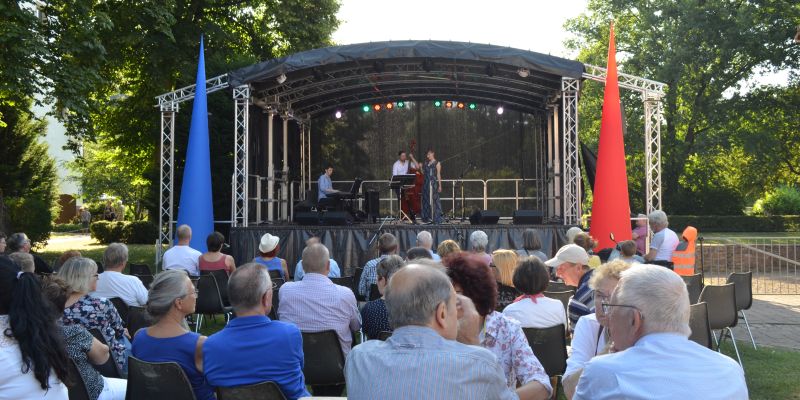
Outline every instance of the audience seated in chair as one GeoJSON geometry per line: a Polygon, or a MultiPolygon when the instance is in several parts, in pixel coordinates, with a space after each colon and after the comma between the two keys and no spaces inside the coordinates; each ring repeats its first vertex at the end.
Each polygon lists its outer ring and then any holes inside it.
{"type": "Polygon", "coordinates": [[[552,391],[550,380],[541,364],[534,354],[518,321],[506,317],[495,310],[497,298],[497,287],[494,276],[488,266],[484,265],[479,257],[467,253],[449,259],[447,273],[451,279],[456,293],[461,294],[471,299],[479,314],[483,333],[479,344],[494,354],[503,370],[508,388],[516,391],[521,399],[547,399],[552,391]]]}
{"type": "Polygon", "coordinates": [[[441,261],[440,255],[433,251],[433,239],[431,233],[427,231],[421,231],[417,234],[416,241],[416,246],[421,247],[427,250],[430,254],[432,259],[437,262],[441,261]]]}
{"type": "Polygon", "coordinates": [[[206,382],[203,375],[204,369],[202,347],[206,337],[190,331],[185,318],[194,313],[197,299],[197,293],[192,282],[183,270],[168,270],[158,274],[152,284],[148,296],[148,301],[146,306],[147,314],[154,320],[154,324],[137,332],[133,342],[133,356],[145,362],[177,362],[185,373],[198,400],[214,399],[214,391],[206,382]]]}
{"type": "Polygon", "coordinates": [[[0,340],[0,358],[3,362],[0,366],[0,398],[11,399],[27,399],[68,400],[68,390],[64,383],[69,379],[69,359],[63,343],[62,333],[53,317],[51,306],[41,301],[27,301],[31,299],[42,299],[42,293],[39,281],[33,273],[22,272],[8,257],[0,255],[0,330],[3,336],[0,340]]]}
{"type": "Polygon", "coordinates": [[[378,244],[379,256],[366,262],[364,266],[363,271],[358,284],[358,294],[365,297],[369,296],[370,285],[377,283],[377,276],[376,272],[377,264],[383,259],[393,254],[397,254],[398,248],[398,241],[396,237],[390,233],[384,233],[379,237],[377,242],[378,244]]]}
{"type": "Polygon", "coordinates": [[[97,283],[97,288],[91,293],[93,296],[106,298],[117,297],[121,298],[128,306],[144,306],[147,302],[147,290],[140,279],[134,276],[122,274],[128,260],[128,250],[127,246],[121,243],[111,243],[104,252],[103,259],[103,263],[105,267],[105,271],[99,275],[97,283]]]}
{"type": "Polygon", "coordinates": [[[163,270],[167,270],[178,269],[187,271],[189,275],[195,276],[199,276],[199,268],[198,259],[203,254],[189,245],[192,238],[192,231],[189,225],[184,225],[178,226],[176,233],[178,244],[167,250],[162,257],[162,264],[163,270]]]}
{"type": "Polygon", "coordinates": [[[570,324],[570,330],[573,330],[580,317],[595,312],[595,307],[593,303],[593,291],[588,284],[593,272],[587,265],[589,261],[589,256],[585,249],[575,244],[568,244],[559,249],[555,257],[545,262],[547,266],[556,269],[556,275],[568,285],[577,287],[575,294],[569,302],[568,309],[568,313],[570,324]]]}
{"type": "Polygon", "coordinates": [[[34,257],[35,271],[36,274],[49,274],[54,272],[50,265],[39,256],[31,252],[31,241],[25,233],[18,232],[13,234],[6,239],[7,247],[7,253],[21,252],[30,254],[34,257]]]}
{"type": "Polygon", "coordinates": [[[233,257],[222,253],[222,250],[225,244],[225,237],[219,232],[215,231],[207,236],[206,244],[207,246],[207,252],[201,255],[198,260],[198,264],[200,272],[219,270],[224,270],[229,276],[236,268],[233,257]]]}
{"type": "Polygon", "coordinates": [[[444,261],[448,257],[452,255],[460,253],[461,249],[459,245],[455,240],[448,239],[441,242],[437,248],[436,252],[440,257],[444,261]]]}
{"type": "Polygon", "coordinates": [[[686,286],[678,274],[662,267],[650,265],[640,265],[622,272],[620,281],[608,302],[604,302],[602,306],[607,315],[613,354],[595,358],[586,365],[580,378],[574,399],[651,399],[655,397],[666,397],[678,399],[748,399],[748,392],[742,368],[733,359],[708,349],[688,339],[690,308],[686,286]]]}
{"type": "Polygon", "coordinates": [[[561,324],[567,327],[566,311],[561,301],[546,297],[542,294],[547,288],[549,281],[549,276],[546,266],[539,258],[531,256],[522,259],[513,274],[513,284],[522,294],[503,310],[504,315],[520,322],[522,328],[545,328],[561,324]]]}
{"type": "Polygon", "coordinates": [[[431,253],[426,249],[422,247],[413,247],[408,249],[406,253],[406,261],[412,261],[418,259],[425,259],[432,260],[431,253]]]}
{"type": "Polygon", "coordinates": [[[362,325],[363,331],[370,339],[378,339],[381,332],[392,332],[384,299],[385,289],[391,276],[404,265],[404,260],[400,257],[396,255],[391,255],[378,263],[377,270],[378,279],[377,286],[382,297],[366,303],[361,310],[362,325]]]}
{"type": "Polygon", "coordinates": [[[586,315],[579,319],[574,331],[571,344],[572,350],[571,354],[567,361],[567,367],[564,373],[562,382],[567,399],[571,399],[574,393],[583,369],[586,363],[595,356],[608,353],[610,341],[607,331],[608,321],[607,315],[603,313],[602,302],[609,302],[611,296],[619,281],[622,272],[630,268],[631,264],[625,262],[621,260],[614,260],[596,268],[588,284],[594,291],[595,313],[586,315]]]}
{"type": "Polygon", "coordinates": [[[470,234],[469,241],[470,249],[469,247],[470,252],[478,256],[486,265],[490,265],[492,262],[492,256],[487,253],[488,240],[488,236],[485,232],[480,230],[476,230],[470,234]]]}
{"type": "MultiPolygon", "coordinates": [[[[230,301],[238,317],[229,322],[225,328],[209,337],[203,346],[203,365],[208,383],[215,387],[233,387],[253,384],[265,381],[274,381],[288,399],[296,399],[309,395],[305,387],[302,369],[304,358],[301,333],[297,327],[289,323],[271,320],[267,317],[272,307],[273,286],[266,269],[255,263],[249,263],[239,267],[231,276],[229,282],[230,301]]],[[[289,284],[282,285],[281,294],[289,284]]]]}
{"type": "Polygon", "coordinates": [[[35,271],[35,263],[33,255],[26,253],[17,251],[8,255],[8,256],[12,261],[18,265],[23,272],[34,273],[35,271]]]}
{"type": "Polygon", "coordinates": [[[440,265],[423,261],[405,266],[395,273],[386,289],[385,300],[395,331],[386,341],[372,340],[355,347],[347,359],[345,369],[348,397],[355,399],[379,399],[383,400],[418,399],[437,400],[471,398],[478,399],[518,399],[516,393],[508,387],[502,369],[491,352],[479,346],[480,317],[470,299],[456,294],[450,281],[440,265]]]}
{"type": "MultiPolygon", "coordinates": [[[[103,377],[92,365],[103,365],[110,357],[109,348],[94,337],[82,326],[77,324],[67,325],[60,324],[64,337],[67,354],[74,361],[80,376],[72,378],[82,380],[86,388],[90,400],[125,400],[127,381],[123,379],[103,377]]],[[[53,309],[59,311],[65,308],[69,287],[61,278],[54,276],[49,276],[42,279],[42,290],[45,296],[53,306],[53,309]]],[[[53,316],[54,321],[60,319],[63,314],[59,312],[53,316]]]]}
{"type": "MultiPolygon", "coordinates": [[[[280,278],[285,281],[289,281],[290,277],[286,260],[282,259],[276,255],[280,252],[279,237],[267,233],[262,236],[258,247],[259,251],[259,256],[254,258],[252,262],[262,265],[269,271],[280,273],[280,278]]],[[[270,275],[272,276],[279,277],[276,275],[270,275]]]]}
{"type": "Polygon", "coordinates": [[[516,251],[519,257],[528,257],[532,256],[537,258],[544,262],[549,258],[541,251],[542,245],[538,230],[530,228],[523,231],[522,242],[522,248],[516,251]]]}
{"type": "MultiPolygon", "coordinates": [[[[328,275],[329,278],[337,278],[341,277],[341,273],[340,268],[337,262],[332,258],[330,260],[330,271],[328,275]]],[[[297,262],[295,269],[294,278],[293,276],[294,281],[298,281],[302,280],[305,273],[302,264],[302,259],[297,262]]],[[[305,245],[307,247],[313,244],[321,243],[318,237],[313,236],[306,240],[305,245]]]]}

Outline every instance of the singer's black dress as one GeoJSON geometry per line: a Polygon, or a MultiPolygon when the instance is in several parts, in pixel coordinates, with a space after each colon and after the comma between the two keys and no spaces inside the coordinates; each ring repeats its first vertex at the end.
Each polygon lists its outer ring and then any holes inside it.
{"type": "Polygon", "coordinates": [[[438,224],[442,223],[443,219],[441,206],[440,195],[438,191],[439,183],[437,176],[436,166],[438,165],[438,161],[428,162],[426,161],[423,166],[424,180],[422,198],[422,217],[423,221],[433,221],[433,223],[438,224]],[[434,212],[432,219],[431,197],[432,196],[434,212]]]}

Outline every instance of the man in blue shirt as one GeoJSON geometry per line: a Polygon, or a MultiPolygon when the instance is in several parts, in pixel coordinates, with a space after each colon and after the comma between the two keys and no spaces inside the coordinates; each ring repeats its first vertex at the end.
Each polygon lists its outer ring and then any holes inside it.
{"type": "Polygon", "coordinates": [[[278,321],[272,321],[266,316],[271,310],[273,293],[272,284],[266,269],[256,263],[248,263],[236,269],[229,279],[229,298],[237,317],[229,322],[223,330],[210,336],[203,345],[203,365],[206,378],[209,384],[214,387],[233,387],[271,381],[277,384],[287,399],[296,399],[309,395],[304,383],[303,368],[304,358],[301,333],[296,326],[278,321]]]}
{"type": "Polygon", "coordinates": [[[331,178],[334,170],[332,165],[328,164],[325,169],[323,174],[318,178],[318,205],[325,207],[337,206],[337,199],[331,195],[341,192],[340,191],[333,189],[331,178]]]}

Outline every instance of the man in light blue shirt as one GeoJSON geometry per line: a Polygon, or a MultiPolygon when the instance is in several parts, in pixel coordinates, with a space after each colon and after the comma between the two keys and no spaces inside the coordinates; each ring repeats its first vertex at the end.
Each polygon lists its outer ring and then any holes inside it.
{"type": "Polygon", "coordinates": [[[422,231],[417,234],[416,241],[416,246],[424,248],[429,251],[433,260],[437,262],[441,262],[441,257],[432,249],[433,241],[431,233],[427,231],[422,231]]]}
{"type": "Polygon", "coordinates": [[[398,270],[391,278],[385,292],[385,300],[391,322],[395,329],[391,337],[385,341],[371,340],[354,347],[346,359],[345,369],[348,397],[352,399],[375,400],[424,399],[433,400],[458,399],[462,400],[507,399],[518,399],[517,394],[507,386],[503,371],[492,353],[479,346],[480,318],[470,299],[456,294],[449,279],[440,265],[413,263],[398,270]]]}
{"type": "Polygon", "coordinates": [[[318,184],[318,200],[320,200],[328,197],[328,195],[338,192],[337,190],[333,189],[331,178],[334,170],[332,166],[328,165],[325,169],[323,174],[319,177],[318,184]]]}
{"type": "Polygon", "coordinates": [[[702,346],[688,339],[690,333],[689,322],[690,308],[686,286],[681,278],[671,270],[653,265],[637,265],[623,272],[618,285],[609,301],[601,305],[609,320],[608,330],[613,343],[612,354],[595,357],[586,365],[580,378],[574,399],[710,399],[743,400],[748,398],[748,392],[742,368],[733,359],[702,346]]]}
{"type": "MultiPolygon", "coordinates": [[[[334,259],[330,258],[330,270],[328,274],[328,278],[337,278],[341,276],[340,268],[339,268],[338,264],[334,259]]],[[[294,276],[294,281],[301,281],[305,274],[302,263],[302,257],[296,265],[294,276]]],[[[313,236],[305,241],[306,247],[307,247],[320,242],[319,238],[313,236]]]]}

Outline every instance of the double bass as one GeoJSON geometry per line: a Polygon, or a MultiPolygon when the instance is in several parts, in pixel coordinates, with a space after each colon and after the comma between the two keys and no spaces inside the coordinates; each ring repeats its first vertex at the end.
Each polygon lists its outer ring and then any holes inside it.
{"type": "MultiPolygon", "coordinates": [[[[413,218],[421,213],[421,203],[422,187],[424,183],[424,176],[420,166],[417,162],[417,168],[412,167],[410,163],[409,165],[408,174],[412,174],[416,175],[413,188],[406,189],[403,193],[403,196],[401,206],[402,211],[413,218]]],[[[409,155],[414,153],[416,145],[416,141],[412,140],[410,143],[410,148],[409,155]]]]}

